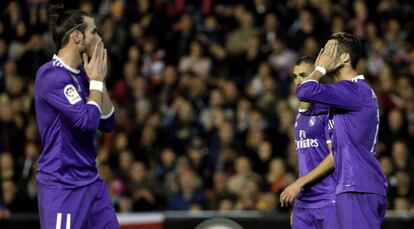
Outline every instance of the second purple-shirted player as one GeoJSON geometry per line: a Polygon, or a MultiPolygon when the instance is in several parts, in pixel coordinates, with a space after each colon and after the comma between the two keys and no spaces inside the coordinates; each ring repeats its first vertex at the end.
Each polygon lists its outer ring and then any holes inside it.
{"type": "MultiPolygon", "coordinates": [[[[335,194],[336,180],[333,172],[312,185],[301,190],[295,200],[293,212],[292,228],[334,228],[336,219],[335,202],[335,194]]],[[[309,116],[299,112],[297,116],[294,135],[298,160],[299,177],[302,177],[318,166],[329,154],[327,144],[330,144],[328,129],[329,116],[325,114],[309,116]]]]}
{"type": "MultiPolygon", "coordinates": [[[[294,202],[294,206],[292,214],[292,228],[296,229],[303,228],[314,229],[321,228],[334,228],[336,221],[335,194],[336,181],[333,171],[333,159],[330,153],[330,136],[329,132],[332,127],[328,125],[329,121],[328,107],[317,104],[312,105],[304,102],[300,102],[299,107],[299,111],[296,118],[294,133],[298,163],[299,177],[296,181],[285,189],[282,193],[280,198],[282,206],[294,202]],[[323,173],[316,172],[323,170],[323,173]]],[[[298,59],[293,69],[292,76],[296,85],[300,83],[305,77],[311,73],[314,67],[314,61],[312,57],[305,56],[298,59]]]]}

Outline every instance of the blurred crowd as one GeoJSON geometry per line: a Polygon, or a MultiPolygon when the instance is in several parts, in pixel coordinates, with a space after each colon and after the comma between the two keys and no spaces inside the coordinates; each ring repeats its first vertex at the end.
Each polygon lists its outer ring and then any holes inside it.
{"type": "MultiPolygon", "coordinates": [[[[107,183],[115,207],[118,212],[134,212],[168,210],[238,210],[289,211],[278,206],[278,198],[281,191],[298,177],[293,130],[298,104],[290,72],[298,56],[307,55],[315,56],[331,34],[340,31],[351,32],[361,39],[363,47],[362,58],[357,67],[375,89],[379,99],[381,122],[376,156],[389,180],[388,209],[403,211],[414,209],[414,179],[414,131],[414,6],[410,0],[348,1],[342,0],[136,0],[64,0],[66,8],[82,9],[95,17],[104,43],[109,53],[109,72],[106,82],[116,108],[116,127],[112,134],[97,134],[99,172],[107,183]]],[[[0,218],[18,212],[37,212],[36,195],[36,161],[41,150],[33,103],[33,84],[37,69],[51,58],[56,51],[47,29],[47,4],[63,1],[43,0],[13,0],[0,2],[0,218]]]]}

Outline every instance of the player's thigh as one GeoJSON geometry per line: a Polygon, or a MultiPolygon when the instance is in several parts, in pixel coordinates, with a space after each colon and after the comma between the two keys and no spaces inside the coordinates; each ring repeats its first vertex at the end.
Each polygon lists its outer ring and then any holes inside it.
{"type": "Polygon", "coordinates": [[[378,228],[379,229],[381,224],[384,217],[385,210],[385,197],[376,194],[364,193],[343,193],[336,196],[337,218],[337,228],[342,229],[363,229],[367,228],[374,229],[378,228]]]}
{"type": "Polygon", "coordinates": [[[114,208],[111,201],[110,196],[104,181],[100,180],[94,183],[97,193],[94,201],[91,206],[90,213],[88,219],[87,228],[92,228],[113,229],[117,229],[120,227],[118,222],[114,208]]]}
{"type": "Polygon", "coordinates": [[[48,229],[67,228],[74,229],[81,228],[85,223],[92,198],[88,193],[87,188],[83,188],[72,190],[59,190],[48,187],[38,182],[38,197],[39,217],[42,229],[48,229]]]}
{"type": "Polygon", "coordinates": [[[314,212],[318,215],[313,216],[317,219],[318,219],[318,228],[325,229],[331,229],[336,227],[336,207],[335,203],[332,203],[315,211],[314,212]]]}
{"type": "Polygon", "coordinates": [[[314,223],[314,219],[312,215],[310,213],[310,209],[300,208],[295,207],[293,210],[292,214],[293,216],[292,225],[292,229],[302,229],[304,228],[311,229],[315,228],[316,229],[316,225],[314,223]]]}

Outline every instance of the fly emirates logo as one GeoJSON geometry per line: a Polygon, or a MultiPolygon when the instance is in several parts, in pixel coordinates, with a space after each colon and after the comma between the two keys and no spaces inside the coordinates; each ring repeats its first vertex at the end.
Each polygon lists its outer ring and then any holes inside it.
{"type": "Polygon", "coordinates": [[[299,133],[299,140],[295,140],[296,145],[296,149],[302,149],[311,148],[311,147],[315,148],[319,146],[318,139],[314,139],[306,138],[306,131],[302,130],[300,130],[299,133]]]}

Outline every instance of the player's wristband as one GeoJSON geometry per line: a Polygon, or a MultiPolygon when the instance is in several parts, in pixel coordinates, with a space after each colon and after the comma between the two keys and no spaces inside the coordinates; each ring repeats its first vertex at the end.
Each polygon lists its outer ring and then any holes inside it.
{"type": "Polygon", "coordinates": [[[104,86],[102,81],[91,80],[90,82],[89,89],[90,90],[95,90],[99,91],[103,93],[103,88],[104,86]]]}
{"type": "Polygon", "coordinates": [[[322,75],[322,76],[326,75],[326,69],[324,67],[320,66],[316,66],[315,69],[315,70],[319,71],[322,75]]]}

